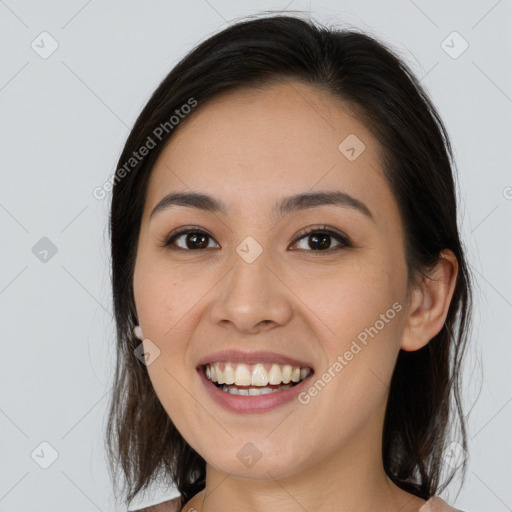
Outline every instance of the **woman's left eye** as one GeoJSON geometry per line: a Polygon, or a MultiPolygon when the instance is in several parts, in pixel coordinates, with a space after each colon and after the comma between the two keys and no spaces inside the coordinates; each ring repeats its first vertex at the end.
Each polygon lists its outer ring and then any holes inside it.
{"type": "MultiPolygon", "coordinates": [[[[299,243],[302,239],[309,239],[308,247],[298,249],[314,252],[330,252],[339,250],[343,248],[352,246],[350,239],[345,235],[329,228],[325,226],[314,228],[309,228],[299,233],[295,243],[299,243]],[[332,237],[339,242],[338,247],[331,247],[332,237]]],[[[165,241],[164,246],[173,250],[196,251],[204,249],[211,248],[208,239],[214,240],[207,232],[199,228],[189,228],[170,235],[165,241]],[[182,245],[175,242],[183,238],[182,245]]]]}
{"type": "Polygon", "coordinates": [[[346,235],[325,227],[319,228],[310,228],[299,234],[298,241],[305,239],[309,239],[306,250],[310,249],[315,252],[331,252],[339,250],[343,248],[353,246],[350,240],[346,235]],[[338,241],[339,245],[334,248],[330,247],[332,238],[338,241]]]}

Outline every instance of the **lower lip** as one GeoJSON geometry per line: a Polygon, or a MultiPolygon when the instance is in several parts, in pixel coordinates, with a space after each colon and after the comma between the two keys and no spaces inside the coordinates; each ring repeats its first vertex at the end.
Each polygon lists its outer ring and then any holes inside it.
{"type": "Polygon", "coordinates": [[[212,399],[219,405],[225,409],[231,412],[250,414],[251,413],[262,413],[270,411],[295,399],[308,384],[309,379],[313,376],[312,372],[302,381],[298,384],[290,388],[281,391],[265,394],[252,396],[234,395],[223,391],[215,386],[206,376],[203,368],[198,369],[200,377],[212,399]]]}

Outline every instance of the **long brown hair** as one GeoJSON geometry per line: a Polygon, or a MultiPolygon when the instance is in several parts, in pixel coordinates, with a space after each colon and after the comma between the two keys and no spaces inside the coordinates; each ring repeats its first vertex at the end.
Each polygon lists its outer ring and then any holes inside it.
{"type": "MultiPolygon", "coordinates": [[[[267,15],[240,21],[202,42],[178,63],[155,90],[134,124],[118,162],[111,204],[110,224],[113,298],[117,333],[117,360],[106,435],[109,466],[116,488],[120,469],[124,478],[123,497],[127,505],[158,476],[179,489],[182,505],[205,486],[206,461],[189,446],[170,420],[154,391],[145,366],[133,354],[140,341],[134,337],[133,328],[138,322],[132,286],[137,244],[149,175],[158,156],[176,131],[169,126],[170,116],[193,99],[200,107],[219,94],[240,87],[262,87],[278,81],[297,80],[326,91],[350,105],[379,141],[384,155],[384,172],[398,205],[405,227],[407,265],[411,283],[435,265],[442,249],[450,249],[458,259],[459,270],[455,289],[444,327],[423,349],[411,352],[400,351],[391,382],[383,433],[383,462],[386,473],[397,486],[426,500],[446,487],[456,473],[454,468],[442,484],[443,455],[449,442],[450,418],[458,419],[459,446],[466,453],[467,437],[461,398],[461,366],[470,331],[471,307],[471,277],[458,231],[454,174],[455,164],[447,132],[438,113],[416,77],[394,52],[375,38],[355,29],[327,28],[312,21],[289,15],[267,15]],[[147,144],[149,136],[156,145],[132,167],[125,167],[135,151],[147,144]],[[157,126],[167,126],[163,129],[155,136],[157,126]]],[[[193,110],[180,122],[180,126],[194,115],[193,110]]],[[[467,461],[464,457],[461,468],[465,477],[467,461]]]]}

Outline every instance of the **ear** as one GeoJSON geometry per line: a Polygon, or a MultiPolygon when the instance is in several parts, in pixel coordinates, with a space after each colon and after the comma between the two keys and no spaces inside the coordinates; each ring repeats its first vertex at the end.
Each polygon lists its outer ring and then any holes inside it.
{"type": "Polygon", "coordinates": [[[402,339],[401,348],[406,351],[413,351],[418,350],[428,344],[428,342],[440,332],[445,322],[455,287],[458,270],[458,262],[452,250],[445,249],[440,253],[437,265],[411,292],[407,312],[402,339]]]}

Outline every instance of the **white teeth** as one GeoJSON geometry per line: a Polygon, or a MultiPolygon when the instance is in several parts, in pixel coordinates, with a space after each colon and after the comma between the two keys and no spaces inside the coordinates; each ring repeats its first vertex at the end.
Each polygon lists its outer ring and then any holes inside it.
{"type": "Polygon", "coordinates": [[[224,364],[224,370],[221,369],[221,363],[215,362],[216,363],[206,365],[205,373],[207,378],[214,383],[230,385],[235,384],[238,386],[254,386],[263,388],[268,385],[274,385],[296,383],[306,378],[311,372],[310,368],[293,367],[289,365],[272,364],[268,371],[263,363],[252,365],[238,364],[229,362],[224,364]]]}
{"type": "Polygon", "coordinates": [[[281,382],[281,377],[282,375],[280,367],[277,364],[273,364],[268,374],[268,383],[274,385],[280,384],[281,382]]]}
{"type": "Polygon", "coordinates": [[[292,387],[290,383],[289,385],[284,385],[278,388],[279,389],[274,389],[266,387],[260,388],[256,388],[240,389],[224,385],[221,389],[225,392],[227,392],[234,395],[253,396],[275,393],[292,387]]]}
{"type": "Polygon", "coordinates": [[[256,364],[252,372],[252,380],[251,384],[254,386],[266,386],[268,383],[268,374],[263,365],[261,364],[256,364]]]}
{"type": "Polygon", "coordinates": [[[220,370],[220,366],[219,363],[215,363],[215,365],[214,366],[217,378],[217,382],[220,384],[221,384],[225,383],[224,374],[225,373],[220,370]]]}
{"type": "Polygon", "coordinates": [[[225,366],[224,372],[224,376],[225,384],[234,384],[235,382],[235,372],[231,365],[228,362],[225,366]]]}
{"type": "MultiPolygon", "coordinates": [[[[235,384],[241,386],[246,386],[250,385],[252,380],[251,375],[247,366],[245,365],[237,365],[235,373],[235,384]]],[[[220,384],[223,383],[218,380],[216,381],[220,384]]]]}
{"type": "Polygon", "coordinates": [[[292,371],[292,367],[289,365],[284,365],[282,368],[282,382],[285,384],[289,383],[291,381],[292,371]]]}

